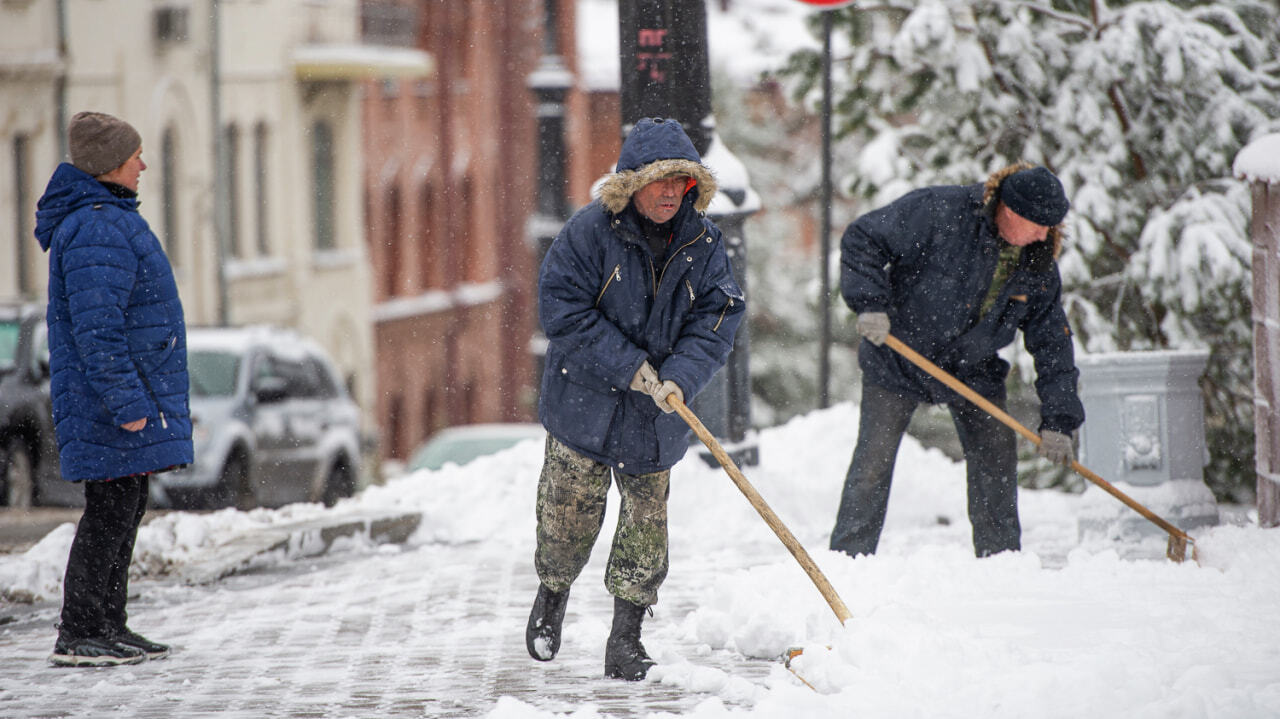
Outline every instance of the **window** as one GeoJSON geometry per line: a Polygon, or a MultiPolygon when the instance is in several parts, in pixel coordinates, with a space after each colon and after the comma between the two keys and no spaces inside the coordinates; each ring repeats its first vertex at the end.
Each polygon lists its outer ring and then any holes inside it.
{"type": "Polygon", "coordinates": [[[462,274],[467,281],[476,281],[482,278],[484,274],[484,269],[479,261],[480,248],[477,235],[479,228],[475,222],[475,216],[473,212],[474,202],[474,191],[472,178],[468,175],[462,179],[458,201],[458,225],[460,229],[463,247],[462,268],[462,274]]]}
{"type": "Polygon", "coordinates": [[[384,224],[385,229],[384,240],[384,245],[386,249],[386,262],[383,273],[385,294],[389,297],[397,296],[399,289],[399,276],[403,259],[402,254],[400,189],[398,184],[392,186],[387,194],[384,224]]]}
{"type": "Polygon", "coordinates": [[[396,394],[390,397],[387,420],[387,430],[390,441],[388,449],[388,456],[395,458],[403,458],[406,454],[405,450],[406,444],[404,433],[404,401],[402,395],[396,394]]]}
{"type": "Polygon", "coordinates": [[[335,174],[334,145],[333,131],[329,123],[323,120],[317,120],[312,126],[313,206],[313,226],[315,249],[322,251],[335,249],[334,206],[335,194],[334,190],[335,174]]]}
{"type": "Polygon", "coordinates": [[[254,127],[254,156],[255,232],[256,249],[260,256],[270,256],[269,217],[269,201],[267,167],[268,145],[268,125],[260,121],[254,127]]]}
{"type": "Polygon", "coordinates": [[[235,394],[239,377],[240,355],[231,352],[200,350],[190,352],[188,365],[191,395],[198,397],[229,397],[235,394]]]}
{"type": "Polygon", "coordinates": [[[239,180],[239,131],[235,124],[228,124],[224,130],[224,141],[226,157],[223,185],[226,200],[227,234],[228,249],[232,257],[239,258],[244,257],[244,250],[242,246],[240,229],[241,217],[239,180]]]}
{"type": "Polygon", "coordinates": [[[434,433],[438,425],[439,410],[438,405],[438,396],[434,387],[429,386],[425,388],[423,398],[422,433],[424,438],[428,437],[434,433]]]}
{"type": "Polygon", "coordinates": [[[179,233],[178,162],[176,131],[171,124],[165,128],[161,137],[160,178],[161,186],[161,216],[164,247],[172,265],[176,266],[180,265],[179,246],[179,233]]]}
{"type": "Polygon", "coordinates": [[[434,187],[428,183],[423,185],[420,191],[420,207],[416,235],[418,239],[418,262],[419,286],[423,288],[437,287],[442,284],[439,280],[439,259],[436,255],[436,249],[434,245],[436,225],[434,187]]]}
{"type": "Polygon", "coordinates": [[[29,196],[27,178],[29,163],[29,142],[26,135],[20,133],[14,137],[12,146],[15,219],[15,262],[17,288],[20,294],[25,295],[34,294],[28,258],[32,241],[29,223],[30,217],[34,212],[29,196]]]}
{"type": "Polygon", "coordinates": [[[0,322],[0,370],[10,370],[16,366],[17,348],[19,343],[21,327],[21,323],[17,320],[0,322]]]}

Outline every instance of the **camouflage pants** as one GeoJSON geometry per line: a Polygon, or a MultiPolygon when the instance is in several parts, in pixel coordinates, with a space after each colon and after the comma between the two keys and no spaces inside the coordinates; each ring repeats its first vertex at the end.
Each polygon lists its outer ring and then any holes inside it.
{"type": "Polygon", "coordinates": [[[614,471],[608,466],[581,455],[548,435],[537,497],[537,543],[535,565],[540,581],[553,591],[564,591],[574,582],[586,564],[603,524],[611,474],[616,476],[621,504],[604,580],[606,589],[612,594],[633,603],[647,606],[657,603],[657,589],[665,579],[668,569],[667,506],[670,470],[636,476],[614,471]]]}

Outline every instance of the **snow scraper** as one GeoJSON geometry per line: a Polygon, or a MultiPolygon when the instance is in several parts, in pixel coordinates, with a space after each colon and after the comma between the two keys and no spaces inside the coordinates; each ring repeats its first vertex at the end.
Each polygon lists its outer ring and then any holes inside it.
{"type": "MultiPolygon", "coordinates": [[[[997,406],[893,336],[888,334],[884,343],[915,365],[960,394],[1037,446],[1041,443],[1040,437],[997,406]]],[[[1118,489],[1113,485],[1081,464],[1078,460],[1072,460],[1072,469],[1168,533],[1166,556],[1176,562],[1183,562],[1187,557],[1187,548],[1191,546],[1193,559],[1198,560],[1193,538],[1118,489]]]]}
{"type": "Polygon", "coordinates": [[[676,395],[668,395],[666,400],[689,425],[725,470],[735,484],[795,558],[816,586],[842,624],[852,615],[833,587],[801,544],[788,529],[747,479],[718,442],[691,410],[676,395]]]}

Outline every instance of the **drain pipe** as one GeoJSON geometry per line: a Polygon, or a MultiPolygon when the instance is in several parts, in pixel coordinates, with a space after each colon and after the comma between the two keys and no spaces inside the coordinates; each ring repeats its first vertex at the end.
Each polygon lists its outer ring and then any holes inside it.
{"type": "Polygon", "coordinates": [[[64,161],[68,156],[67,126],[68,122],[67,93],[67,77],[69,70],[67,0],[56,0],[57,55],[60,63],[54,82],[56,139],[58,151],[58,162],[64,161]]]}
{"type": "Polygon", "coordinates": [[[220,50],[221,25],[219,0],[210,0],[211,29],[210,34],[210,90],[211,124],[214,171],[212,180],[214,242],[217,298],[217,325],[225,326],[229,325],[228,292],[225,266],[226,262],[226,243],[228,225],[226,187],[225,183],[227,163],[225,142],[221,126],[221,75],[220,50]]]}

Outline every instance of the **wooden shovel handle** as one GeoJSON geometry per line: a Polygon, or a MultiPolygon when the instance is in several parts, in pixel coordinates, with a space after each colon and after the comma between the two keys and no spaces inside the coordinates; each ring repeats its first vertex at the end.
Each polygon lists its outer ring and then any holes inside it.
{"type": "Polygon", "coordinates": [[[709,449],[739,489],[791,553],[809,576],[842,624],[852,615],[835,590],[800,543],[782,522],[743,474],[714,437],[677,395],[667,395],[666,401],[689,425],[698,437],[709,449]]]}
{"type": "MultiPolygon", "coordinates": [[[[884,343],[923,370],[978,406],[1037,446],[1041,443],[1041,438],[1000,408],[908,346],[892,335],[888,335],[884,343]]],[[[1071,468],[1078,473],[1155,524],[1171,536],[1187,542],[1195,542],[1186,533],[1157,515],[1073,458],[1071,468]]]]}

